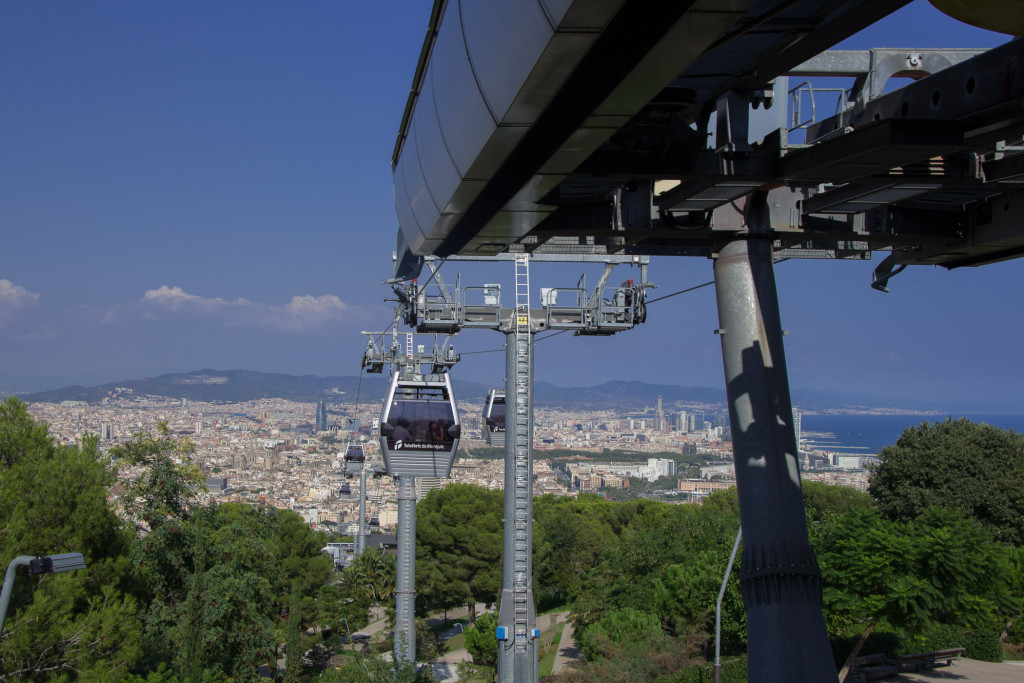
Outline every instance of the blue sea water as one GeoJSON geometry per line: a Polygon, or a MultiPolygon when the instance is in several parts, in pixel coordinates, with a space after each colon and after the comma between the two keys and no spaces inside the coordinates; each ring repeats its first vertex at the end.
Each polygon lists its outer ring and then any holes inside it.
{"type": "Polygon", "coordinates": [[[965,417],[974,421],[1024,433],[1024,415],[1008,414],[968,414],[936,415],[836,415],[830,414],[814,415],[804,414],[801,421],[802,431],[811,448],[868,455],[873,455],[886,446],[894,444],[905,428],[919,425],[923,421],[932,422],[943,421],[948,417],[965,417]],[[823,438],[808,434],[808,432],[827,433],[834,436],[823,438]]]}

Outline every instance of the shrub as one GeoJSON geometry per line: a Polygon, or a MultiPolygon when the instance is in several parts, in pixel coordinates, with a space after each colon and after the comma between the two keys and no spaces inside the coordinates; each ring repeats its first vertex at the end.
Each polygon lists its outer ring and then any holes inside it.
{"type": "Polygon", "coordinates": [[[600,621],[587,627],[578,640],[587,660],[592,661],[602,657],[613,657],[621,654],[623,650],[648,647],[662,639],[663,635],[658,617],[651,613],[625,607],[606,614],[600,621]]]}
{"type": "MultiPolygon", "coordinates": [[[[674,683],[681,672],[704,660],[697,654],[706,636],[701,633],[685,638],[665,638],[646,648],[625,648],[615,657],[575,664],[572,668],[546,680],[568,683],[650,683],[655,680],[661,683],[674,683]]],[[[705,681],[711,681],[711,677],[705,677],[705,681]]],[[[742,676],[735,681],[743,681],[742,676]]]]}
{"type": "MultiPolygon", "coordinates": [[[[977,660],[998,662],[1003,660],[1003,649],[999,640],[1001,634],[995,631],[977,630],[970,630],[955,626],[939,624],[934,624],[915,634],[902,633],[889,630],[878,629],[871,634],[860,652],[859,656],[881,653],[892,656],[949,649],[961,647],[965,648],[964,657],[977,660]]],[[[840,667],[860,636],[854,635],[832,638],[831,643],[837,669],[840,667]]]]}
{"type": "Polygon", "coordinates": [[[975,630],[969,630],[947,625],[935,625],[926,630],[924,634],[925,647],[923,651],[940,650],[961,647],[965,648],[964,657],[976,660],[998,662],[1003,660],[1003,650],[999,639],[1001,634],[995,631],[975,630]]]}
{"type": "MultiPolygon", "coordinates": [[[[664,679],[664,683],[711,683],[714,679],[714,670],[713,663],[707,663],[687,668],[672,676],[664,679]]],[[[747,683],[747,670],[746,655],[741,657],[722,662],[721,683],[747,683]]]]}
{"type": "Polygon", "coordinates": [[[497,662],[498,642],[495,637],[495,629],[497,625],[497,617],[491,613],[485,613],[476,619],[476,625],[463,631],[465,647],[471,656],[474,664],[480,667],[495,667],[497,662]]]}

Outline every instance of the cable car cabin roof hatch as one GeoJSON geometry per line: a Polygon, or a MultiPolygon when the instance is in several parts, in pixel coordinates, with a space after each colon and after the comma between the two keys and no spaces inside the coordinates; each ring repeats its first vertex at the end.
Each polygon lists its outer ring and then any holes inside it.
{"type": "Polygon", "coordinates": [[[483,418],[485,423],[484,436],[488,445],[494,447],[505,447],[505,425],[506,421],[505,392],[499,389],[490,389],[485,400],[483,414],[483,418]]]}
{"type": "Polygon", "coordinates": [[[394,375],[380,418],[380,444],[388,474],[394,477],[403,476],[448,477],[458,446],[461,429],[449,378],[446,372],[419,379],[402,378],[399,374],[394,375]]]}

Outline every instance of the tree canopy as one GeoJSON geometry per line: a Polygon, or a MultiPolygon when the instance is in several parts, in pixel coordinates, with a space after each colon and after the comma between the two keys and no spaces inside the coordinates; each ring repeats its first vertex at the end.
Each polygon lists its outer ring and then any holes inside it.
{"type": "MultiPolygon", "coordinates": [[[[0,678],[225,683],[255,679],[260,666],[275,664],[286,638],[291,679],[310,673],[312,658],[295,654],[309,646],[305,627],[320,626],[338,642],[367,623],[370,604],[393,605],[395,558],[371,547],[339,575],[321,549],[328,539],[292,512],[236,503],[201,504],[199,470],[192,465],[190,445],[161,427],[156,434],[139,434],[106,457],[91,436],[75,446],[59,445],[16,399],[0,403],[0,561],[22,554],[84,553],[87,570],[41,577],[20,576],[0,649],[0,678]]],[[[1010,634],[1024,606],[1024,557],[1020,543],[1022,436],[958,420],[910,429],[884,453],[872,480],[872,497],[847,488],[805,482],[804,502],[823,577],[826,618],[833,637],[870,632],[876,623],[914,633],[946,622],[1010,634]]],[[[578,680],[654,681],[690,664],[709,640],[716,598],[739,523],[739,500],[734,488],[711,495],[700,505],[675,505],[644,499],[618,503],[585,493],[576,498],[544,496],[534,500],[534,591],[540,611],[567,604],[578,639],[594,669],[578,680]]],[[[421,611],[496,602],[501,588],[503,492],[456,483],[427,495],[417,507],[417,606],[421,611]]],[[[341,670],[326,673],[320,680],[426,680],[430,674],[392,666],[376,657],[352,658],[341,670]]],[[[746,623],[735,571],[723,603],[723,652],[740,653],[745,647],[746,623]]],[[[465,643],[484,666],[496,652],[491,615],[466,632],[465,643]]],[[[422,621],[417,622],[419,653],[434,655],[422,621]]]]}
{"type": "Polygon", "coordinates": [[[915,521],[907,523],[887,520],[874,510],[857,506],[843,515],[833,515],[824,523],[813,528],[812,540],[822,572],[824,605],[834,634],[857,624],[864,633],[847,660],[849,664],[878,621],[883,620],[896,627],[918,632],[930,623],[950,623],[977,628],[1001,628],[1005,616],[1019,608],[1019,600],[1012,595],[1005,548],[992,542],[991,534],[977,522],[955,511],[932,507],[925,510],[915,521]]]}
{"type": "Polygon", "coordinates": [[[57,444],[43,423],[35,422],[22,402],[12,398],[0,403],[0,560],[6,565],[14,556],[82,552],[88,566],[85,570],[37,577],[19,576],[0,647],[0,677],[67,680],[228,681],[255,680],[260,666],[275,661],[275,645],[284,639],[283,606],[299,603],[291,612],[331,627],[347,616],[355,629],[365,624],[369,600],[334,582],[332,561],[320,551],[327,537],[310,529],[295,513],[234,503],[200,505],[196,497],[201,480],[187,441],[174,438],[163,425],[155,435],[142,433],[111,451],[113,460],[100,453],[95,437],[86,437],[78,447],[57,444]],[[109,492],[121,491],[116,503],[121,513],[107,500],[109,492]]]}
{"type": "Polygon", "coordinates": [[[917,425],[905,430],[894,445],[884,448],[879,454],[879,463],[872,474],[869,489],[883,515],[890,519],[911,522],[931,506],[957,510],[972,517],[991,530],[997,540],[1019,546],[1024,544],[1024,435],[963,419],[917,425]]]}
{"type": "Polygon", "coordinates": [[[470,606],[471,620],[475,620],[474,606],[478,601],[487,604],[496,602],[501,591],[502,571],[503,526],[502,522],[503,492],[466,484],[453,484],[430,492],[417,506],[416,560],[417,592],[423,599],[417,608],[446,609],[465,603],[470,606]]]}
{"type": "Polygon", "coordinates": [[[29,577],[24,570],[19,570],[0,649],[0,676],[32,679],[61,676],[90,678],[95,680],[115,678],[125,673],[139,654],[139,603],[130,592],[134,582],[127,553],[131,540],[106,502],[107,488],[114,480],[109,460],[98,453],[96,439],[86,439],[79,447],[56,444],[44,424],[35,422],[28,413],[25,404],[12,397],[0,404],[0,558],[3,571],[15,556],[82,552],[88,568],[64,574],[29,577]]]}

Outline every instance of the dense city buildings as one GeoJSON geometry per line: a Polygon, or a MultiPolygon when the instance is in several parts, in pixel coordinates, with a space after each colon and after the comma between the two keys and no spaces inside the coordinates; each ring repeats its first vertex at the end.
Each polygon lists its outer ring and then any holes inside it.
{"type": "MultiPolygon", "coordinates": [[[[195,444],[195,461],[205,475],[209,498],[291,508],[310,524],[345,536],[355,533],[358,523],[359,478],[345,476],[343,453],[348,442],[363,443],[369,469],[383,465],[371,428],[379,408],[374,403],[360,406],[357,414],[350,404],[321,402],[313,404],[279,399],[264,399],[234,403],[210,403],[135,394],[128,388],[118,388],[97,404],[73,401],[31,404],[30,410],[62,443],[77,443],[87,434],[97,434],[103,451],[166,423],[171,433],[195,444]]],[[[535,413],[534,488],[536,495],[576,495],[580,492],[628,491],[684,502],[698,502],[711,492],[734,485],[730,436],[720,407],[695,405],[666,408],[659,399],[657,406],[642,407],[629,415],[612,410],[581,411],[538,407],[535,413]]],[[[460,401],[460,412],[465,418],[461,451],[448,479],[419,478],[416,483],[417,498],[451,482],[465,482],[500,490],[504,482],[504,463],[499,450],[488,449],[483,439],[480,404],[460,401]]],[[[803,478],[866,489],[867,475],[861,468],[863,457],[801,450],[803,478]]],[[[382,531],[394,529],[397,519],[397,491],[392,478],[367,477],[367,517],[377,520],[382,531]]]]}

